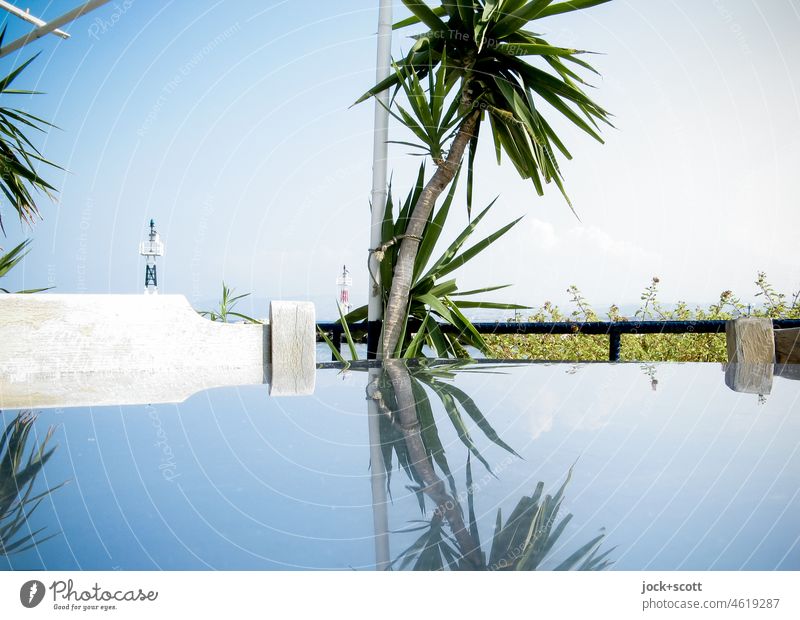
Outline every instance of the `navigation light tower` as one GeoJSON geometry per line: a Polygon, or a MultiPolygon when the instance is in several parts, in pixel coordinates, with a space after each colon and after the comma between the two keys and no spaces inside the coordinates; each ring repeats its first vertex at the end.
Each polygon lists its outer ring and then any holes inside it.
{"type": "Polygon", "coordinates": [[[338,299],[339,307],[343,315],[345,315],[349,313],[351,309],[350,294],[350,288],[352,284],[352,279],[345,265],[341,274],[336,281],[338,288],[338,299]]]}
{"type": "Polygon", "coordinates": [[[139,253],[146,258],[145,275],[145,294],[158,294],[157,284],[156,263],[156,256],[164,256],[164,243],[160,240],[160,236],[155,228],[154,220],[150,219],[150,226],[149,239],[140,243],[139,253]]]}

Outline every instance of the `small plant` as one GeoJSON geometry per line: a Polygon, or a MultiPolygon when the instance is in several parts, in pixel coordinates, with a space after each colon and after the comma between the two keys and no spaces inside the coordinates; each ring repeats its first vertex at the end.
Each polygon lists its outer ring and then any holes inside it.
{"type": "MultiPolygon", "coordinates": [[[[339,321],[343,327],[343,333],[351,355],[351,361],[358,361],[359,358],[357,352],[354,339],[347,322],[341,311],[341,306],[337,303],[337,309],[340,318],[339,321]]],[[[334,358],[339,362],[345,364],[345,369],[349,368],[349,361],[342,356],[340,350],[332,341],[324,331],[318,327],[318,331],[323,340],[329,347],[334,358]]]]}
{"type": "Polygon", "coordinates": [[[658,292],[658,286],[661,278],[653,277],[650,284],[642,294],[640,298],[642,302],[641,307],[635,312],[635,317],[642,320],[667,320],[664,313],[657,298],[658,292]]]}
{"type": "Polygon", "coordinates": [[[199,314],[208,318],[212,321],[228,323],[231,322],[229,318],[234,317],[242,320],[247,323],[261,323],[261,321],[235,311],[234,309],[240,301],[250,295],[250,293],[246,293],[238,295],[234,295],[235,289],[229,287],[222,281],[222,295],[220,300],[218,309],[212,310],[200,311],[199,314]]]}
{"type": "MultiPolygon", "coordinates": [[[[764,298],[765,304],[766,316],[773,318],[784,317],[789,310],[786,303],[786,295],[779,293],[767,280],[766,272],[758,272],[756,283],[759,291],[755,296],[764,298]]],[[[797,301],[797,293],[794,297],[795,306],[797,301]]]]}

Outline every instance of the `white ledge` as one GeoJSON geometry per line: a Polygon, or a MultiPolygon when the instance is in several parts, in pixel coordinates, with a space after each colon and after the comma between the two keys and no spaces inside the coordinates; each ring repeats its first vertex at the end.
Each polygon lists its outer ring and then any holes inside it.
{"type": "Polygon", "coordinates": [[[180,402],[199,391],[215,387],[269,383],[272,395],[297,395],[313,393],[315,376],[315,325],[313,304],[306,302],[272,302],[269,324],[227,324],[209,321],[196,313],[182,295],[125,295],[13,294],[0,296],[0,408],[31,408],[180,402]]]}

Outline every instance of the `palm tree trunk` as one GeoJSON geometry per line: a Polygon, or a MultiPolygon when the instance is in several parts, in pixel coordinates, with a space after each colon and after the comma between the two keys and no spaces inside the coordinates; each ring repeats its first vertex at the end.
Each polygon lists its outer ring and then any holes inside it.
{"type": "Polygon", "coordinates": [[[402,331],[403,323],[407,315],[415,261],[421,240],[427,221],[438,198],[453,179],[458,169],[467,145],[474,134],[480,115],[480,110],[473,110],[463,121],[452,143],[446,159],[438,163],[438,168],[421,193],[411,213],[408,225],[401,243],[392,278],[392,283],[384,319],[383,350],[383,359],[393,358],[402,331]]]}

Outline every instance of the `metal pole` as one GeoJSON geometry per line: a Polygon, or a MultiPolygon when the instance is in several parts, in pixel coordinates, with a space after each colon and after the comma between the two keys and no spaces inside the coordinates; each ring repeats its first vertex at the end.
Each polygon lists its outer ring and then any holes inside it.
{"type": "MultiPolygon", "coordinates": [[[[334,327],[331,332],[332,337],[332,341],[337,350],[340,355],[342,351],[342,342],[343,328],[339,327],[334,327]]],[[[338,359],[332,350],[331,357],[332,362],[338,359]]]]}
{"type": "MultiPolygon", "coordinates": [[[[39,27],[46,25],[46,22],[32,15],[28,12],[17,7],[9,2],[4,0],[0,0],[0,8],[1,8],[22,19],[39,27]]],[[[58,30],[54,30],[53,33],[63,39],[67,39],[71,36],[64,31],[58,30]]]]}
{"type": "Polygon", "coordinates": [[[620,358],[621,346],[621,335],[620,331],[612,327],[609,331],[609,361],[614,362],[618,362],[620,358]]]}
{"type": "MultiPolygon", "coordinates": [[[[368,382],[368,428],[370,444],[371,485],[373,505],[373,524],[375,536],[376,570],[387,570],[390,566],[390,551],[388,529],[387,475],[385,470],[381,446],[380,427],[380,409],[371,392],[379,384],[382,374],[380,368],[370,368],[368,382]]],[[[389,92],[385,91],[376,97],[374,112],[373,171],[371,199],[371,223],[370,248],[377,248],[381,242],[381,230],[385,207],[387,189],[389,92]]],[[[368,315],[368,358],[380,358],[380,338],[383,303],[379,279],[379,266],[370,253],[370,271],[378,276],[378,283],[369,282],[368,315]]],[[[376,84],[386,78],[391,68],[392,0],[380,0],[377,45],[376,84]]]]}
{"type": "MultiPolygon", "coordinates": [[[[381,230],[387,194],[388,125],[389,119],[388,106],[390,101],[389,90],[385,91],[376,96],[374,107],[374,126],[371,207],[370,249],[377,248],[381,242],[381,230]]],[[[379,264],[370,254],[370,270],[378,279],[377,286],[370,275],[368,305],[368,358],[378,358],[379,339],[383,307],[383,303],[379,280],[379,264]]],[[[377,43],[376,84],[390,75],[391,66],[392,0],[380,0],[377,43]]]]}
{"type": "Polygon", "coordinates": [[[56,30],[61,26],[71,22],[77,19],[83,15],[109,2],[109,0],[90,0],[61,16],[35,29],[26,35],[17,39],[0,49],[0,57],[7,55],[40,38],[56,30]]]}

